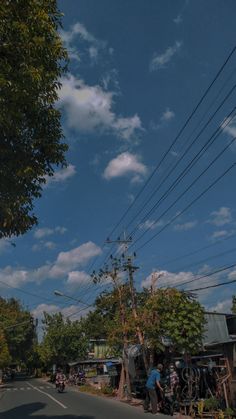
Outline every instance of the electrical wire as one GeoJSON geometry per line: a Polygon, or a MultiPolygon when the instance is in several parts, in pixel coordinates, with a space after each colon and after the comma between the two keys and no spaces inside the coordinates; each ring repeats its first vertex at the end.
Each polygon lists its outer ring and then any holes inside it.
{"type": "MultiPolygon", "coordinates": [[[[235,167],[236,163],[234,163],[219,176],[206,188],[193,200],[181,211],[173,217],[172,216],[171,220],[166,223],[161,229],[145,242],[140,247],[136,249],[136,253],[137,252],[147,245],[149,243],[163,231],[191,207],[203,196],[211,189],[223,178],[235,167]]],[[[130,247],[134,246],[132,244],[130,247]]]]}
{"type": "Polygon", "coordinates": [[[199,108],[209,92],[214,84],[221,74],[235,52],[236,46],[233,47],[233,48],[211,82],[198,102],[192,111],[174,139],[162,157],[160,161],[156,166],[142,187],[131,204],[129,206],[115,225],[111,232],[109,236],[112,236],[114,232],[124,219],[127,214],[134,205],[140,196],[159,168],[173,147],[179,138],[182,134],[192,118],[195,114],[199,108]]]}
{"type": "MultiPolygon", "coordinates": [[[[124,230],[128,231],[129,225],[133,223],[133,222],[140,214],[145,208],[151,200],[165,183],[169,177],[174,171],[178,166],[183,159],[188,153],[193,146],[202,134],[213,119],[218,112],[228,99],[236,88],[236,83],[231,89],[217,108],[201,129],[197,135],[189,145],[185,151],[182,155],[175,163],[171,168],[167,174],[164,174],[163,178],[164,178],[159,185],[155,188],[154,189],[147,200],[145,201],[143,205],[132,219],[133,220],[127,224],[124,230]]],[[[235,107],[228,116],[229,119],[231,115],[235,110],[236,108],[235,107]]],[[[134,229],[129,235],[133,236],[136,229],[134,229]]],[[[144,219],[148,217],[150,212],[149,210],[148,214],[147,214],[143,217],[144,219]]],[[[217,134],[216,130],[213,135],[210,139],[215,135],[217,134]]],[[[163,200],[163,195],[158,202],[163,200]]],[[[164,198],[165,197],[169,195],[164,194],[164,198]]],[[[219,127],[217,131],[219,131],[221,127],[219,127]]],[[[228,124],[227,125],[231,122],[227,120],[228,124]]],[[[143,220],[142,218],[141,222],[142,224],[143,220]]]]}
{"type": "Polygon", "coordinates": [[[218,287],[223,286],[234,283],[236,282],[236,279],[235,279],[233,280],[232,280],[225,282],[212,285],[204,287],[197,288],[195,289],[191,289],[187,291],[191,292],[195,292],[204,290],[218,287]]]}
{"type": "MultiPolygon", "coordinates": [[[[146,219],[153,213],[178,185],[184,178],[194,166],[221,134],[223,131],[230,123],[235,117],[234,113],[235,115],[236,106],[225,119],[226,124],[223,128],[222,124],[218,127],[197,153],[170,186],[167,190],[156,203],[142,219],[140,222],[130,234],[132,237],[136,231],[140,228],[146,219]]],[[[154,224],[160,220],[167,211],[165,211],[159,218],[148,227],[136,241],[141,239],[151,229],[154,224]]],[[[206,170],[202,172],[202,174],[191,184],[190,189],[202,175],[211,166],[209,165],[206,170]]],[[[217,155],[220,157],[226,150],[226,149],[230,147],[231,143],[217,155]]],[[[181,198],[187,191],[181,194],[181,198]]],[[[218,158],[218,157],[212,162],[214,163],[218,158]]],[[[236,140],[233,138],[232,143],[236,140]]],[[[171,208],[170,206],[168,210],[171,208]]]]}
{"type": "MultiPolygon", "coordinates": [[[[214,275],[225,271],[234,268],[236,265],[236,263],[229,265],[221,267],[222,268],[218,268],[215,270],[210,272],[203,275],[197,276],[195,278],[188,281],[181,282],[174,284],[174,287],[177,288],[181,286],[184,286],[204,278],[207,278],[214,275]]],[[[160,287],[163,288],[164,288],[164,286],[160,287]]]]}

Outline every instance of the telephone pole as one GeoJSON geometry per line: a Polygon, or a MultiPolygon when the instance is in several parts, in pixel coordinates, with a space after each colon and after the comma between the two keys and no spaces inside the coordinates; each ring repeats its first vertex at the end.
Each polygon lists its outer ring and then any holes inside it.
{"type": "Polygon", "coordinates": [[[123,344],[123,359],[121,375],[118,392],[120,398],[122,399],[124,396],[124,385],[126,385],[127,391],[127,397],[131,399],[131,386],[128,365],[128,360],[127,356],[129,340],[128,342],[126,311],[124,302],[123,293],[123,286],[119,283],[119,279],[118,277],[120,269],[120,264],[119,260],[111,256],[112,264],[112,269],[108,271],[108,268],[97,276],[94,273],[92,276],[93,280],[97,282],[101,281],[102,277],[111,278],[114,286],[114,288],[117,292],[118,296],[119,307],[119,311],[122,328],[123,344]]]}
{"type": "Polygon", "coordinates": [[[144,365],[147,374],[149,369],[149,365],[145,348],[145,344],[143,331],[141,329],[139,323],[139,318],[137,310],[137,304],[136,293],[134,285],[134,280],[133,275],[136,270],[139,269],[138,267],[133,265],[132,260],[132,259],[137,256],[134,253],[134,256],[127,256],[124,264],[123,265],[123,269],[128,272],[129,282],[130,293],[131,297],[132,309],[133,316],[136,324],[136,331],[138,339],[142,349],[142,354],[144,365]]]}
{"type": "Polygon", "coordinates": [[[132,262],[136,256],[135,252],[132,256],[127,255],[128,247],[129,243],[132,243],[132,237],[127,237],[124,231],[124,239],[117,238],[119,239],[112,241],[108,239],[106,243],[114,243],[122,245],[124,247],[122,255],[123,263],[123,267],[122,265],[123,270],[128,272],[129,287],[130,291],[132,310],[133,317],[135,321],[136,327],[136,333],[140,344],[142,349],[142,355],[145,369],[147,374],[149,369],[149,364],[146,353],[145,346],[144,336],[139,324],[139,318],[137,310],[137,304],[136,293],[134,285],[134,280],[133,275],[135,271],[139,269],[136,265],[135,267],[132,262]]]}

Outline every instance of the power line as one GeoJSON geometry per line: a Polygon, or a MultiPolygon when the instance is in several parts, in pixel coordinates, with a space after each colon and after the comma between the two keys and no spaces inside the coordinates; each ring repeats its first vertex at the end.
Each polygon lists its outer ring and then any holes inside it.
{"type": "Polygon", "coordinates": [[[25,294],[38,299],[48,301],[54,304],[55,304],[55,301],[46,297],[35,294],[25,290],[19,288],[11,285],[1,280],[0,279],[0,283],[9,288],[17,290],[17,291],[25,294]]]}
{"type": "MultiPolygon", "coordinates": [[[[134,234],[142,223],[152,214],[170,194],[188,173],[210,147],[216,140],[225,128],[231,122],[234,117],[234,112],[235,114],[236,106],[225,119],[226,124],[223,128],[222,124],[218,127],[197,153],[170,186],[167,190],[153,206],[146,215],[142,218],[140,222],[131,233],[131,235],[135,235],[134,234]]],[[[206,169],[196,179],[190,186],[180,197],[182,197],[210,167],[230,146],[235,140],[234,137],[230,144],[229,144],[223,149],[206,169]]],[[[155,222],[159,221],[162,217],[171,207],[171,205],[163,214],[145,230],[138,240],[139,240],[151,229],[155,222]]],[[[176,200],[172,206],[177,202],[176,200]]]]}
{"type": "Polygon", "coordinates": [[[236,49],[236,45],[231,51],[222,65],[218,71],[210,84],[192,111],[183,125],[167,150],[162,157],[160,161],[156,166],[136,196],[134,200],[129,206],[123,214],[112,230],[109,236],[113,236],[112,235],[117,228],[121,223],[127,214],[134,205],[140,196],[143,192],[147,185],[151,180],[175,144],[183,132],[194,115],[195,114],[207,95],[214,84],[222,72],[234,53],[236,49]]]}
{"type": "MultiPolygon", "coordinates": [[[[219,268],[218,268],[215,270],[200,276],[197,276],[197,277],[193,279],[188,281],[182,282],[175,284],[174,285],[175,288],[189,284],[204,278],[206,278],[214,275],[225,271],[231,269],[236,266],[236,263],[233,264],[219,268]]],[[[164,286],[160,287],[163,288],[164,286]]]]}
{"type": "MultiPolygon", "coordinates": [[[[145,201],[143,205],[132,219],[130,223],[126,226],[126,230],[127,230],[129,225],[133,223],[133,222],[139,215],[148,204],[156,193],[160,190],[160,188],[164,185],[166,181],[187,154],[189,151],[199,138],[213,119],[217,113],[228,99],[235,89],[236,88],[236,84],[235,84],[228,93],[220,104],[215,111],[207,121],[200,131],[190,144],[182,155],[176,162],[169,171],[168,173],[163,176],[164,178],[159,185],[155,188],[154,189],[147,200],[145,201]]],[[[169,195],[166,193],[171,189],[169,188],[167,192],[162,196],[158,202],[162,201],[164,196],[164,198],[169,195]]],[[[220,131],[221,128],[221,124],[220,127],[214,132],[212,136],[209,140],[210,141],[213,136],[217,134],[217,131],[220,131]]],[[[236,108],[234,108],[228,116],[227,118],[230,118],[230,115],[234,112],[236,108]]],[[[147,218],[151,210],[150,211],[142,218],[147,218]]],[[[177,182],[178,178],[174,181],[174,185],[177,182]]],[[[134,233],[135,229],[134,229],[131,234],[132,236],[134,233]]],[[[228,125],[230,121],[228,121],[227,125],[228,125]]],[[[187,170],[188,166],[187,167],[185,170],[187,170]]]]}
{"type": "MultiPolygon", "coordinates": [[[[234,163],[219,176],[205,189],[181,211],[177,214],[168,222],[156,233],[142,245],[137,249],[136,248],[136,252],[140,250],[155,238],[179,217],[184,213],[193,205],[204,195],[212,188],[224,177],[235,167],[236,163],[234,163]]],[[[138,238],[136,242],[139,240],[138,238]]]]}
{"type": "Polygon", "coordinates": [[[186,271],[186,269],[188,269],[194,266],[195,266],[208,262],[208,261],[228,255],[236,251],[236,247],[231,249],[230,249],[224,252],[219,253],[209,257],[194,262],[184,266],[180,268],[178,268],[178,271],[186,271]]]}
{"type": "Polygon", "coordinates": [[[204,287],[203,287],[198,288],[194,289],[187,290],[192,292],[193,291],[197,292],[195,291],[200,291],[212,288],[214,288],[226,285],[231,284],[236,282],[236,279],[233,280],[221,283],[208,286],[204,287]]]}
{"type": "Polygon", "coordinates": [[[213,243],[210,244],[202,247],[195,250],[181,255],[172,259],[168,259],[161,262],[164,264],[169,264],[178,260],[186,258],[193,255],[201,252],[202,251],[215,246],[219,244],[232,238],[236,237],[236,234],[232,234],[228,236],[218,240],[213,243]]]}
{"type": "MultiPolygon", "coordinates": [[[[166,157],[169,152],[184,130],[193,116],[196,112],[214,84],[224,69],[228,62],[230,60],[236,49],[236,45],[230,53],[223,64],[218,71],[216,75],[211,83],[205,91],[203,95],[189,116],[187,120],[175,138],[171,145],[166,152],[159,163],[154,170],[145,183],[142,188],[137,195],[134,200],[129,207],[122,216],[121,218],[112,230],[109,236],[111,236],[124,218],[128,212],[135,203],[145,188],[166,157]]],[[[95,264],[98,258],[97,256],[96,258],[89,269],[89,272],[95,264]]],[[[103,263],[105,263],[107,259],[108,255],[105,258],[103,263]]],[[[104,246],[103,244],[102,249],[104,246]]]]}

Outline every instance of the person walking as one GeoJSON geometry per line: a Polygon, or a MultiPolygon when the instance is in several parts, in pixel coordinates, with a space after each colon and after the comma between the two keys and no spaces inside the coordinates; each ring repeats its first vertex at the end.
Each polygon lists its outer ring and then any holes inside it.
{"type": "Polygon", "coordinates": [[[151,403],[151,409],[153,414],[156,414],[158,411],[158,404],[157,389],[162,394],[163,390],[160,383],[161,373],[163,369],[163,365],[162,364],[158,364],[157,366],[152,369],[149,375],[148,379],[146,383],[146,398],[144,404],[144,411],[146,411],[147,412],[149,407],[149,403],[151,403]]]}

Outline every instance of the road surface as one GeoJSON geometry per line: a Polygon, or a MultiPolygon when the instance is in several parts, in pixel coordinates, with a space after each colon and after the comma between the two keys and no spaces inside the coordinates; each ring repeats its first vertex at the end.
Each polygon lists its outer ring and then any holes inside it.
{"type": "MultiPolygon", "coordinates": [[[[0,418],[3,419],[59,419],[149,419],[156,417],[150,413],[145,413],[139,408],[130,406],[124,403],[105,398],[90,395],[79,392],[75,389],[67,387],[65,392],[61,394],[57,393],[53,385],[41,381],[36,379],[25,379],[8,383],[4,389],[0,389],[0,418]]],[[[159,414],[159,419],[167,419],[170,417],[159,414]]]]}

